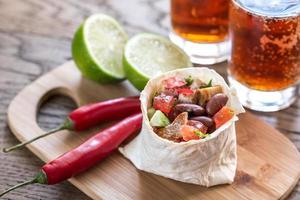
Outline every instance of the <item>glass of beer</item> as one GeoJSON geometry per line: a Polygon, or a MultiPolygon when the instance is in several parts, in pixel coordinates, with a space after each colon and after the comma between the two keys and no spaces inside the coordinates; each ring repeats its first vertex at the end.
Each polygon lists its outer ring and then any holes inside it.
{"type": "Polygon", "coordinates": [[[212,64],[221,62],[227,59],[229,54],[228,41],[228,9],[230,0],[171,0],[171,18],[172,30],[170,34],[170,39],[184,50],[190,56],[192,63],[205,64],[212,64]]]}
{"type": "Polygon", "coordinates": [[[298,89],[297,85],[300,79],[300,4],[299,0],[232,0],[230,4],[230,21],[229,25],[230,29],[231,46],[232,50],[229,62],[229,82],[237,89],[237,93],[243,105],[251,109],[259,111],[275,111],[283,109],[287,107],[294,102],[298,93],[298,89]]]}

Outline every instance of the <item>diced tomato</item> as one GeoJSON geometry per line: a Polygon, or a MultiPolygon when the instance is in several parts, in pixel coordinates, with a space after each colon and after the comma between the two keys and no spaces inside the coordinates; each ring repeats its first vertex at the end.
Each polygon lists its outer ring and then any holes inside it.
{"type": "Polygon", "coordinates": [[[164,94],[160,94],[159,96],[154,97],[153,104],[154,109],[159,110],[166,114],[167,116],[169,112],[170,112],[174,105],[176,101],[176,98],[173,96],[169,96],[164,94]]]}
{"type": "Polygon", "coordinates": [[[202,123],[199,121],[192,120],[188,120],[187,125],[191,126],[205,134],[206,132],[207,134],[208,127],[207,127],[202,123]]]}
{"type": "Polygon", "coordinates": [[[165,95],[170,96],[177,96],[178,94],[176,88],[167,88],[169,89],[165,89],[163,92],[165,95]]]}
{"type": "Polygon", "coordinates": [[[172,88],[181,87],[185,85],[186,85],[186,84],[185,80],[178,77],[172,77],[170,78],[169,78],[163,81],[163,83],[164,87],[168,89],[172,88]]]}
{"type": "Polygon", "coordinates": [[[225,106],[221,108],[213,117],[213,119],[216,125],[216,128],[218,128],[224,124],[231,119],[234,115],[234,111],[228,107],[225,106]]]}
{"type": "Polygon", "coordinates": [[[201,138],[195,134],[195,130],[198,130],[196,129],[192,126],[187,125],[183,125],[181,129],[181,131],[183,138],[184,141],[194,140],[198,140],[201,138]]]}
{"type": "Polygon", "coordinates": [[[185,96],[190,96],[194,95],[195,91],[191,89],[188,87],[177,87],[173,88],[165,88],[164,92],[163,93],[167,95],[174,96],[180,95],[181,94],[185,96]]]}
{"type": "Polygon", "coordinates": [[[178,88],[177,91],[178,94],[182,94],[186,96],[194,94],[194,91],[189,88],[178,88]]]}

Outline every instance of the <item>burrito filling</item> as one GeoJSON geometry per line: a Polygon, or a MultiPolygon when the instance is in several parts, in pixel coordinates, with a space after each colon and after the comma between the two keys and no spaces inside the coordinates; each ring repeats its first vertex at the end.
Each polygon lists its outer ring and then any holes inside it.
{"type": "Polygon", "coordinates": [[[207,137],[218,128],[224,124],[234,116],[234,112],[230,107],[226,106],[228,99],[228,95],[224,94],[221,86],[213,84],[212,79],[207,83],[194,79],[191,76],[184,78],[173,77],[163,80],[162,83],[161,91],[157,91],[154,95],[152,102],[152,107],[148,109],[148,115],[150,122],[150,124],[157,135],[163,138],[176,142],[186,142],[190,140],[199,140],[207,137]]]}

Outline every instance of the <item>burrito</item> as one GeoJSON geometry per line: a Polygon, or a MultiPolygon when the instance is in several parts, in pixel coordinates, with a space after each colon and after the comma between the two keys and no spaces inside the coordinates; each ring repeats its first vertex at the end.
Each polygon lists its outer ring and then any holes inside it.
{"type": "Polygon", "coordinates": [[[175,180],[209,187],[214,185],[232,183],[234,179],[237,164],[235,123],[238,114],[244,112],[244,110],[237,97],[234,89],[228,87],[223,78],[213,70],[206,68],[186,68],[168,72],[151,79],[140,94],[141,108],[143,115],[143,124],[141,132],[129,143],[123,147],[119,148],[120,152],[135,165],[138,169],[175,180]]]}

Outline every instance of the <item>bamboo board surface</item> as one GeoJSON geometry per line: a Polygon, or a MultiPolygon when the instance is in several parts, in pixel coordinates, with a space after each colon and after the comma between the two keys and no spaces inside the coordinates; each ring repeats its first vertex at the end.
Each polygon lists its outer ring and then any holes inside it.
{"type": "MultiPolygon", "coordinates": [[[[117,152],[112,155],[88,171],[69,181],[93,199],[220,199],[282,199],[286,197],[297,183],[300,177],[300,154],[294,145],[284,136],[276,130],[247,112],[240,116],[237,126],[238,158],[238,168],[234,183],[230,185],[223,185],[209,188],[178,182],[137,170],[132,164],[117,152]]],[[[69,96],[79,105],[123,96],[136,95],[137,91],[127,82],[114,85],[100,85],[82,78],[72,62],[68,62],[38,79],[19,93],[11,103],[8,110],[8,119],[10,128],[20,141],[27,140],[43,132],[36,123],[36,114],[40,104],[48,97],[54,94],[61,94],[69,96]]],[[[78,145],[97,131],[95,129],[72,136],[71,132],[65,131],[40,140],[28,146],[31,151],[44,161],[47,162],[78,145]]]]}

